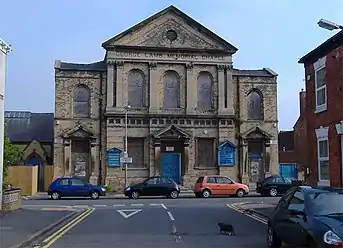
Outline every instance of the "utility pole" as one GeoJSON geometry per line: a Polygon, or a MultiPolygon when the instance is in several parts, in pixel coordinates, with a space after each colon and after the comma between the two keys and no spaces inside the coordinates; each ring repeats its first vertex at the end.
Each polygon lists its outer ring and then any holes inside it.
{"type": "Polygon", "coordinates": [[[6,59],[9,52],[11,52],[11,47],[7,44],[0,38],[0,210],[2,210],[3,188],[3,175],[4,165],[3,167],[4,161],[3,157],[4,153],[4,135],[5,137],[4,128],[4,104],[5,92],[6,70],[6,59]]]}
{"type": "Polygon", "coordinates": [[[125,189],[128,185],[128,164],[126,160],[128,159],[128,110],[132,107],[129,105],[125,107],[125,134],[124,151],[124,155],[125,163],[124,161],[125,179],[125,189]]]}

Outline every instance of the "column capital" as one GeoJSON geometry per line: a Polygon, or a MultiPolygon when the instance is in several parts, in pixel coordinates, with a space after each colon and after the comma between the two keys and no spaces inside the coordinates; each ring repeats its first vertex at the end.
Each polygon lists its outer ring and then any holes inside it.
{"type": "Polygon", "coordinates": [[[226,65],[222,64],[218,64],[217,67],[218,71],[224,71],[226,69],[226,65]]]}
{"type": "Polygon", "coordinates": [[[106,63],[108,65],[115,65],[115,62],[117,61],[113,60],[107,60],[106,63]]]}
{"type": "Polygon", "coordinates": [[[225,68],[228,72],[229,71],[233,70],[233,64],[231,63],[227,64],[226,63],[225,68]]]}
{"type": "Polygon", "coordinates": [[[147,63],[149,64],[149,69],[156,69],[157,67],[157,62],[151,62],[147,63]]]}
{"type": "Polygon", "coordinates": [[[186,64],[186,69],[189,70],[193,70],[194,66],[195,65],[191,62],[186,64]]]}
{"type": "Polygon", "coordinates": [[[124,61],[115,61],[116,68],[117,67],[122,67],[124,65],[124,61]]]}

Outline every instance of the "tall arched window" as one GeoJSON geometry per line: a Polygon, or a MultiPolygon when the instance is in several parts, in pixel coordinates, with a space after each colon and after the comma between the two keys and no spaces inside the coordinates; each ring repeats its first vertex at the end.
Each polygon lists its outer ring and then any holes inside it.
{"type": "Polygon", "coordinates": [[[79,85],[76,89],[75,88],[73,105],[74,109],[74,117],[88,117],[90,113],[90,93],[89,88],[84,85],[79,85]]]}
{"type": "Polygon", "coordinates": [[[132,107],[143,107],[144,105],[144,77],[143,73],[139,70],[133,70],[129,72],[128,81],[128,104],[132,107]]]}
{"type": "Polygon", "coordinates": [[[212,107],[212,76],[207,72],[200,72],[197,82],[197,107],[200,109],[211,109],[212,107]]]}
{"type": "Polygon", "coordinates": [[[263,118],[263,101],[262,96],[260,92],[256,90],[253,90],[248,94],[247,99],[248,117],[248,119],[253,120],[262,120],[263,118]]]}
{"type": "Polygon", "coordinates": [[[163,86],[164,90],[163,97],[163,107],[167,109],[175,108],[179,108],[180,106],[180,82],[179,75],[174,71],[167,71],[164,76],[163,79],[163,86]]]}

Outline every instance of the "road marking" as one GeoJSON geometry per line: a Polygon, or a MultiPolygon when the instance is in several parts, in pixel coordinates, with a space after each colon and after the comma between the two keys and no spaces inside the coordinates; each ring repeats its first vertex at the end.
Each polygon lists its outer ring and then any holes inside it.
{"type": "Polygon", "coordinates": [[[248,214],[244,212],[245,211],[231,204],[227,204],[228,207],[249,217],[255,220],[267,225],[267,219],[261,217],[255,214],[248,214]]]}
{"type": "Polygon", "coordinates": [[[87,208],[90,206],[86,205],[76,205],[72,207],[76,208],[87,208]]]}
{"type": "Polygon", "coordinates": [[[93,205],[93,207],[107,207],[107,205],[93,205]]]}
{"type": "Polygon", "coordinates": [[[168,211],[167,213],[170,219],[170,220],[175,221],[175,219],[173,215],[172,216],[171,212],[168,211]]]}
{"type": "Polygon", "coordinates": [[[165,209],[167,209],[167,208],[162,202],[161,206],[165,209]]]}
{"type": "Polygon", "coordinates": [[[144,206],[144,204],[131,204],[131,206],[144,206]]]}
{"type": "Polygon", "coordinates": [[[123,204],[114,204],[113,207],[125,207],[127,205],[123,204]]]}
{"type": "Polygon", "coordinates": [[[70,222],[58,230],[53,234],[44,240],[42,242],[44,245],[40,247],[42,248],[47,248],[49,247],[66,233],[89,216],[95,209],[93,208],[89,208],[83,213],[79,216],[75,218],[70,222]]]}
{"type": "Polygon", "coordinates": [[[157,203],[151,203],[150,206],[161,206],[161,204],[157,203]]]}
{"type": "Polygon", "coordinates": [[[62,208],[54,207],[49,207],[45,208],[41,208],[40,210],[43,211],[76,211],[74,210],[69,208],[61,207],[62,208]]]}
{"type": "Polygon", "coordinates": [[[124,209],[122,210],[118,210],[116,211],[120,214],[126,219],[142,211],[142,209],[124,209]],[[128,214],[126,214],[126,212],[131,212],[128,214]]]}

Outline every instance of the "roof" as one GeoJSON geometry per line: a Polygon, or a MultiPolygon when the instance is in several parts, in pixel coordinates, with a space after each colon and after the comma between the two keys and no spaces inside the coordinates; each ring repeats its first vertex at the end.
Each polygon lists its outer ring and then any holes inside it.
{"type": "Polygon", "coordinates": [[[238,49],[213,32],[183,12],[174,6],[172,5],[168,7],[151,16],[139,23],[126,30],[112,38],[104,42],[102,45],[103,48],[109,48],[109,44],[114,42],[118,40],[124,36],[132,33],[138,30],[147,25],[152,21],[168,13],[168,12],[172,12],[177,15],[184,19],[186,23],[200,32],[206,35],[224,46],[227,50],[233,52],[231,53],[235,53],[238,49]]]}
{"type": "Polygon", "coordinates": [[[278,143],[279,151],[293,151],[294,149],[294,131],[280,131],[278,135],[278,143]]]}
{"type": "Polygon", "coordinates": [[[5,126],[6,124],[5,132],[6,136],[10,139],[11,142],[17,143],[21,142],[25,143],[29,142],[34,139],[44,143],[53,143],[54,139],[54,133],[53,129],[54,125],[54,113],[33,113],[26,111],[5,111],[5,126]]]}
{"type": "Polygon", "coordinates": [[[236,76],[242,76],[259,77],[273,77],[278,75],[278,74],[269,68],[258,69],[254,70],[247,70],[243,69],[243,70],[234,68],[236,69],[233,69],[233,75],[236,76]]]}
{"type": "Polygon", "coordinates": [[[298,63],[299,63],[303,64],[312,62],[318,59],[319,58],[324,56],[338,47],[343,45],[343,30],[342,30],[330,38],[313,50],[299,59],[298,63]]]}
{"type": "Polygon", "coordinates": [[[61,60],[57,60],[56,59],[54,68],[57,69],[61,70],[80,71],[97,71],[102,72],[106,71],[106,64],[104,61],[100,61],[92,63],[87,64],[73,63],[62,62],[61,60]]]}

